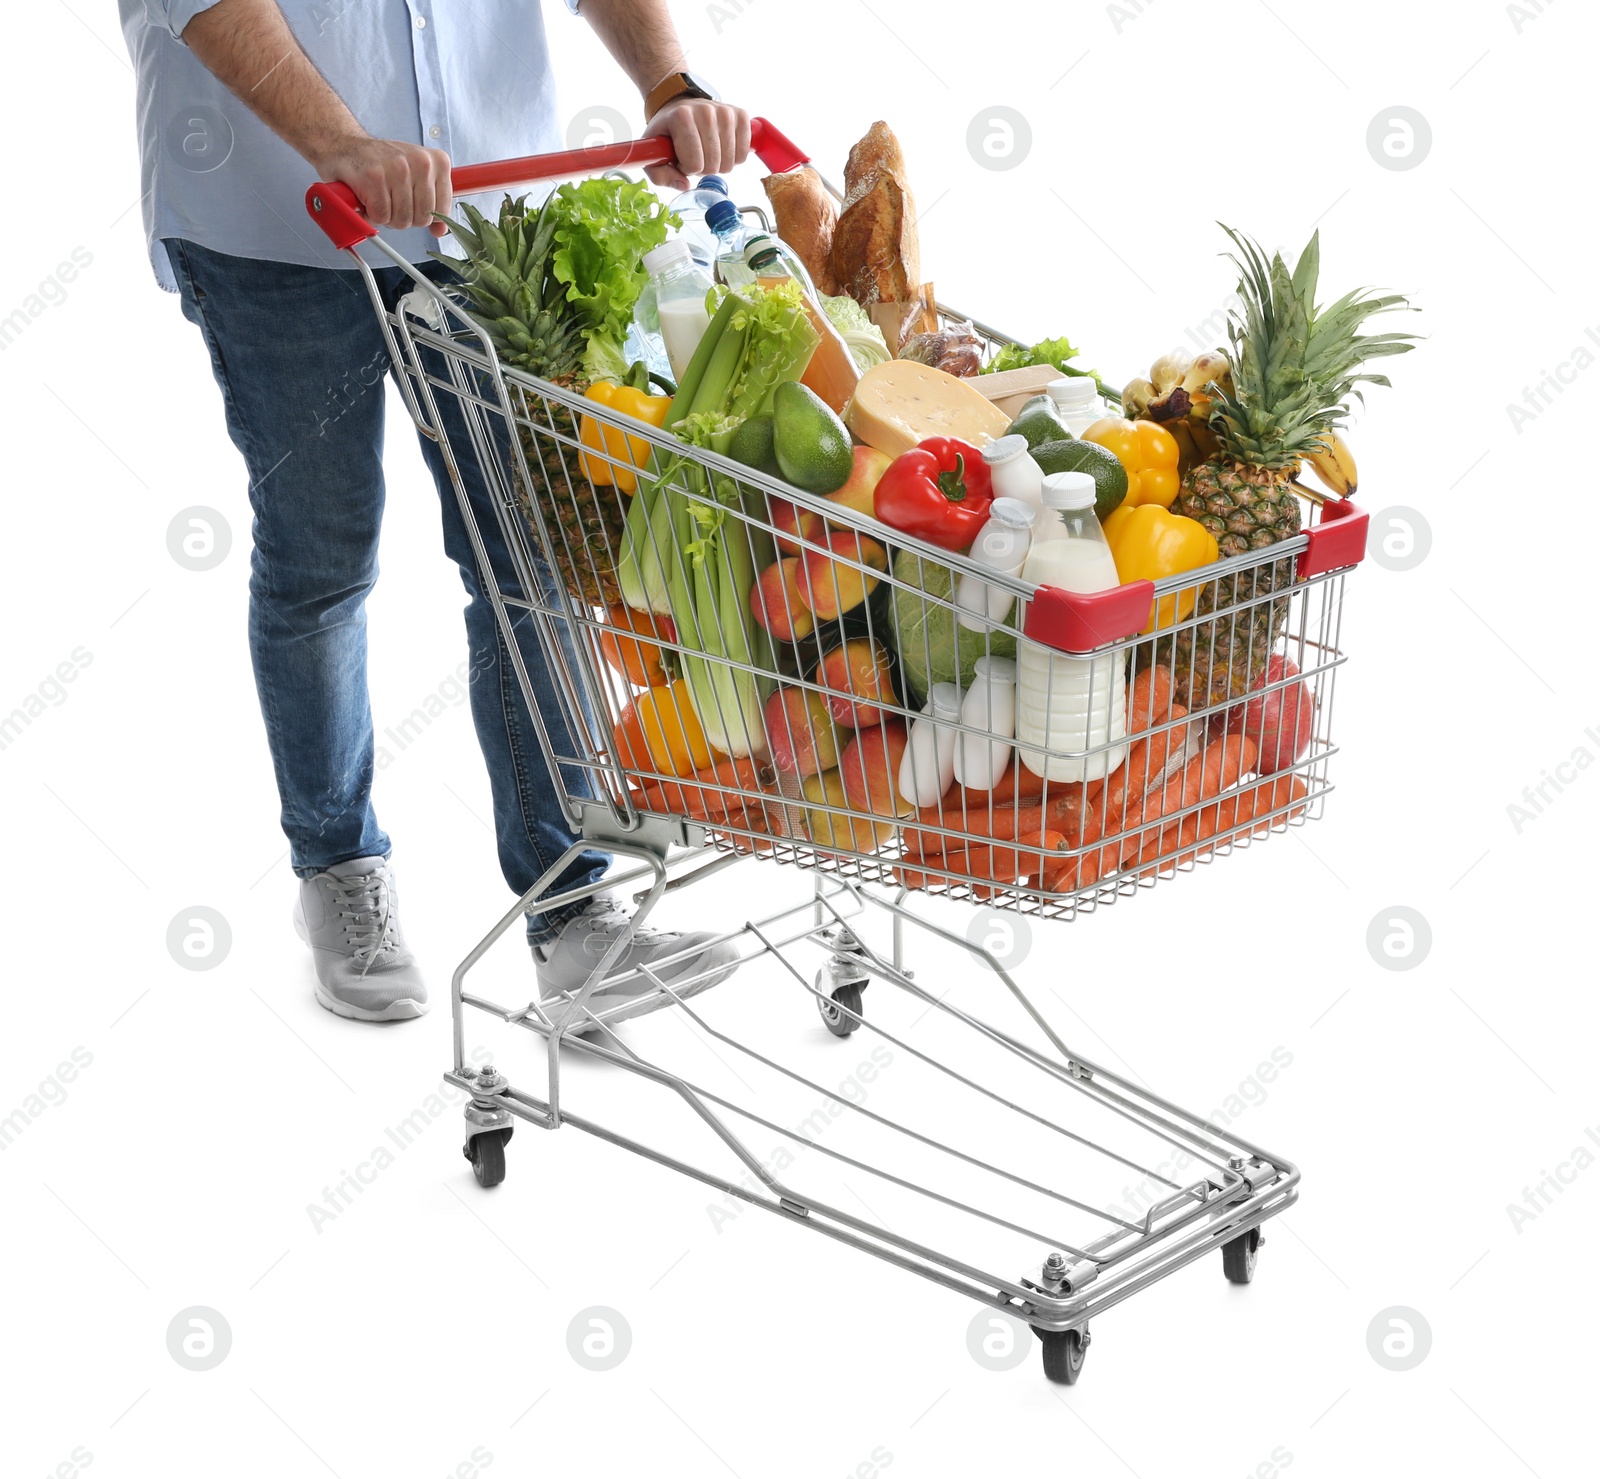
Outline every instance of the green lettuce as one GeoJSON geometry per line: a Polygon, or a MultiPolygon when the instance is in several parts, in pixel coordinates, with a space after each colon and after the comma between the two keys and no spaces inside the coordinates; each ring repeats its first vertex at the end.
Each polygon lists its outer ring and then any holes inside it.
{"type": "Polygon", "coordinates": [[[1097,371],[1073,366],[1069,362],[1080,354],[1065,336],[1041,341],[1031,346],[1007,345],[979,373],[994,373],[1032,366],[1050,366],[1059,370],[1064,376],[1089,377],[1094,379],[1102,395],[1120,403],[1120,394],[1102,381],[1097,371]]]}
{"type": "Polygon", "coordinates": [[[583,369],[590,379],[623,380],[628,367],[623,345],[638,297],[648,277],[641,262],[645,253],[665,242],[670,228],[681,224],[677,216],[666,210],[649,184],[604,176],[561,185],[554,195],[551,208],[556,221],[551,269],[580,318],[587,343],[583,369]]]}

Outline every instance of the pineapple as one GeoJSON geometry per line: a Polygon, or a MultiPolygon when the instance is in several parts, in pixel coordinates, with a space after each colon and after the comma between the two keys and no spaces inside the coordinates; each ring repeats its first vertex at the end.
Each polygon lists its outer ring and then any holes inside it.
{"type": "MultiPolygon", "coordinates": [[[[1185,471],[1173,511],[1195,519],[1216,536],[1222,558],[1265,549],[1300,532],[1301,516],[1293,482],[1301,461],[1319,454],[1322,438],[1344,422],[1349,395],[1360,382],[1388,386],[1386,376],[1360,371],[1364,361],[1409,350],[1415,336],[1396,333],[1361,336],[1357,331],[1368,316],[1407,307],[1400,295],[1372,296],[1360,289],[1319,310],[1315,301],[1319,264],[1319,237],[1314,233],[1291,274],[1280,254],[1269,262],[1255,241],[1225,227],[1241,254],[1240,308],[1229,317],[1231,379],[1212,382],[1209,424],[1219,450],[1185,471]]],[[[1295,579],[1293,559],[1287,558],[1211,582],[1200,590],[1195,615],[1222,614],[1163,639],[1161,657],[1173,656],[1176,689],[1193,710],[1232,702],[1245,696],[1265,667],[1288,618],[1287,590],[1295,579]]]]}
{"type": "MultiPolygon", "coordinates": [[[[586,343],[576,315],[570,311],[564,288],[552,275],[550,262],[555,226],[548,199],[543,209],[529,211],[524,197],[502,201],[498,223],[490,223],[470,205],[462,205],[471,226],[448,220],[447,227],[468,253],[465,263],[433,254],[462,274],[473,317],[489,336],[499,360],[569,391],[582,391],[581,368],[586,343]]],[[[531,521],[536,497],[554,543],[557,567],[566,591],[587,606],[611,606],[620,599],[616,573],[626,513],[623,499],[613,487],[594,488],[581,471],[577,450],[578,430],[570,408],[523,386],[512,386],[518,413],[517,430],[536,488],[518,488],[531,521]]]]}

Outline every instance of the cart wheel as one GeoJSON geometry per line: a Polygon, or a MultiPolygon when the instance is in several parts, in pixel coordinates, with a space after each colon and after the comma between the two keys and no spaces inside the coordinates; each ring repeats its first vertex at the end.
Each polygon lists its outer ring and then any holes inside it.
{"type": "Polygon", "coordinates": [[[1258,1249],[1261,1240],[1259,1227],[1254,1228],[1225,1244],[1222,1250],[1225,1275],[1229,1282],[1242,1285],[1252,1282],[1256,1267],[1258,1249]]]}
{"type": "Polygon", "coordinates": [[[463,1153],[470,1160],[475,1178],[481,1187],[492,1188],[504,1180],[506,1172],[504,1148],[513,1131],[509,1128],[486,1131],[472,1137],[463,1153]]]}
{"type": "MultiPolygon", "coordinates": [[[[860,1025],[858,1018],[862,1008],[862,989],[860,983],[846,983],[835,988],[830,999],[819,995],[817,999],[818,1009],[824,1024],[831,1033],[840,1037],[846,1037],[855,1031],[860,1025]]],[[[823,978],[819,973],[817,983],[820,991],[823,978]]]]}
{"type": "Polygon", "coordinates": [[[1072,1385],[1076,1383],[1086,1358],[1086,1346],[1080,1330],[1062,1331],[1036,1331],[1042,1342],[1043,1365],[1046,1378],[1055,1383],[1072,1385]]]}

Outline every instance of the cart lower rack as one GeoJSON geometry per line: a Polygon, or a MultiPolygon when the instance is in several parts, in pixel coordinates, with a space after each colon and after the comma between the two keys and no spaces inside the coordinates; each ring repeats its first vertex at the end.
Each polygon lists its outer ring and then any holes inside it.
{"type": "MultiPolygon", "coordinates": [[[[373,233],[343,186],[315,184],[306,199],[315,222],[356,260],[384,330],[396,379],[419,430],[440,444],[501,632],[577,841],[469,953],[453,978],[454,1082],[469,1093],[466,1152],[482,1185],[499,1183],[514,1123],[578,1127],[707,1183],[731,1214],[760,1207],[1016,1316],[1039,1333],[1050,1378],[1076,1381],[1094,1315],[1214,1249],[1233,1282],[1251,1279],[1263,1223],[1297,1198],[1295,1167],[1069,1049],[1000,961],[916,911],[918,892],[981,902],[1002,913],[1071,919],[1319,816],[1328,792],[1344,576],[1363,551],[1366,518],[1348,502],[1327,502],[1312,528],[1179,576],[1082,597],[987,572],[966,557],[887,530],[875,521],[500,363],[457,289],[415,268],[373,233]],[[626,933],[565,1000],[500,1004],[468,987],[469,973],[526,912],[633,886],[636,930],[668,892],[703,882],[750,854],[812,874],[809,898],[726,933],[743,962],[735,975],[634,979],[623,1006],[591,1007],[627,944],[626,933]],[[892,781],[906,732],[941,681],[970,692],[978,657],[1012,659],[1028,646],[1069,659],[1074,683],[1126,706],[1126,734],[1051,736],[1028,767],[1014,761],[992,794],[957,788],[910,816],[892,781]],[[759,637],[702,603],[675,624],[630,618],[616,600],[627,563],[686,574],[672,519],[692,522],[700,555],[748,578],[779,554],[806,576],[806,625],[759,637]],[[535,1090],[465,1061],[467,1007],[543,1038],[535,1090]],[[904,960],[908,929],[960,954],[946,991],[919,982],[904,960]],[[963,622],[956,588],[970,574],[1007,593],[1010,615],[975,631],[963,622]],[[546,898],[570,861],[592,843],[629,865],[595,885],[546,898]],[[827,1045],[851,1036],[868,1047],[871,1092],[841,1097],[827,1045]],[[581,1059],[605,1066],[606,1120],[573,1109],[562,1082],[581,1059]],[[703,679],[656,687],[629,683],[628,647],[703,679]],[[391,307],[357,247],[369,241],[415,284],[391,307]],[[691,731],[714,737],[727,762],[687,775],[677,753],[691,731]],[[810,996],[827,1031],[801,1032],[782,1002],[810,996]],[[1270,741],[1246,713],[1272,703],[1289,735],[1270,741]],[[543,665],[556,702],[540,706],[528,664],[543,665]],[[667,519],[628,517],[667,499],[667,519]]],[[[658,139],[456,170],[458,193],[663,159],[669,146],[658,139]]],[[[807,162],[786,138],[756,119],[754,146],[774,171],[807,162]]],[[[961,719],[955,742],[989,743],[987,727],[961,719]]]]}

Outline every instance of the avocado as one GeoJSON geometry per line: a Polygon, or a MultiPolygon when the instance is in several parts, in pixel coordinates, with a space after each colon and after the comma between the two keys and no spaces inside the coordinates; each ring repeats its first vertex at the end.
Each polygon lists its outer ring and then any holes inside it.
{"type": "Polygon", "coordinates": [[[1028,399],[1005,433],[1022,435],[1028,442],[1030,451],[1046,443],[1071,440],[1071,434],[1060,419],[1053,398],[1047,394],[1040,394],[1028,399]]]}
{"type": "Polygon", "coordinates": [[[734,431],[728,450],[728,456],[733,460],[774,477],[783,475],[773,451],[774,437],[774,418],[770,416],[752,416],[743,421],[734,431]]]}
{"type": "Polygon", "coordinates": [[[1046,475],[1073,471],[1088,473],[1095,482],[1097,518],[1103,520],[1124,501],[1128,490],[1127,474],[1120,461],[1110,450],[1095,443],[1074,439],[1048,442],[1033,448],[1032,457],[1046,475]]]}
{"type": "Polygon", "coordinates": [[[853,468],[852,437],[842,421],[820,397],[799,382],[785,382],[777,386],[773,401],[773,450],[783,477],[799,488],[819,495],[833,492],[849,481],[853,468]]]}

